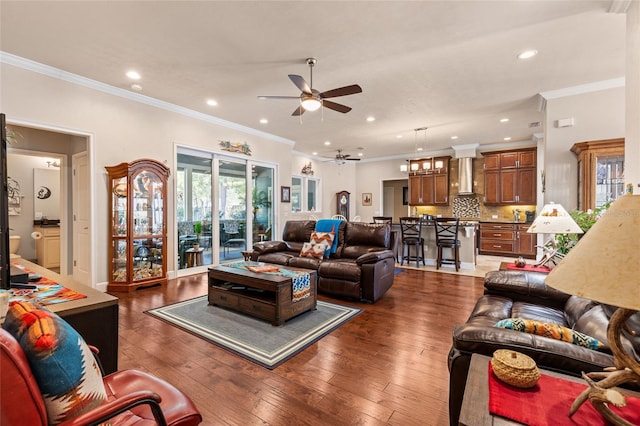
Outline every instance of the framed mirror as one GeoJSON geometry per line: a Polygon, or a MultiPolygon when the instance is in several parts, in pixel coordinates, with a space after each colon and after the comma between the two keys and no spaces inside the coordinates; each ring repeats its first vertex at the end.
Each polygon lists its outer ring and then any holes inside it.
{"type": "Polygon", "coordinates": [[[34,216],[35,220],[47,219],[52,220],[60,220],[60,171],[56,168],[43,169],[39,168],[34,168],[34,216]]]}

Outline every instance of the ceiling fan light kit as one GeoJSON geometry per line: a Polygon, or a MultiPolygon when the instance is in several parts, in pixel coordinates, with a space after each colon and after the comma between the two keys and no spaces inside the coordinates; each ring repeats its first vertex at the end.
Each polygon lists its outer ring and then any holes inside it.
{"type": "Polygon", "coordinates": [[[299,98],[300,104],[291,115],[296,116],[300,116],[306,111],[314,111],[323,107],[331,109],[338,112],[345,113],[349,112],[353,108],[326,99],[343,96],[361,93],[363,88],[356,84],[327,91],[321,92],[313,88],[313,68],[317,61],[315,58],[307,58],[306,63],[310,69],[310,85],[300,75],[289,74],[289,78],[302,93],[298,96],[258,96],[258,99],[292,99],[299,98]]]}
{"type": "Polygon", "coordinates": [[[302,94],[301,97],[301,104],[303,108],[307,111],[315,111],[319,109],[322,105],[322,102],[314,96],[312,95],[310,96],[306,94],[302,94]]]}

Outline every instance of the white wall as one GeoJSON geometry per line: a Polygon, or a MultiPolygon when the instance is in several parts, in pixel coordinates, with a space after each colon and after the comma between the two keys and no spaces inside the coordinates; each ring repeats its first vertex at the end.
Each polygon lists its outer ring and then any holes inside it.
{"type": "Polygon", "coordinates": [[[382,215],[383,211],[383,181],[390,180],[407,179],[407,175],[400,172],[400,165],[407,162],[403,160],[386,160],[382,161],[362,162],[357,165],[357,210],[357,214],[361,216],[364,222],[371,222],[373,217],[382,215]],[[362,193],[372,193],[372,206],[362,206],[362,193]]]}
{"type": "Polygon", "coordinates": [[[545,124],[545,140],[544,167],[546,182],[546,189],[543,202],[537,202],[541,205],[552,201],[563,205],[568,211],[577,208],[577,188],[578,182],[576,157],[570,150],[574,143],[586,141],[625,137],[625,87],[611,89],[547,100],[545,124]],[[575,123],[573,127],[556,128],[557,119],[573,118],[575,123]]]}

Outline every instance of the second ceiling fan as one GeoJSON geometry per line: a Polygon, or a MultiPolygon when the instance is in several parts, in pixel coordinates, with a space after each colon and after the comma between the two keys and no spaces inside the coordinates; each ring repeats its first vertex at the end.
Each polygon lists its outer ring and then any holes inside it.
{"type": "Polygon", "coordinates": [[[349,112],[352,108],[326,99],[361,93],[363,88],[356,84],[343,87],[327,91],[321,92],[313,88],[313,68],[317,61],[315,58],[307,58],[306,61],[310,68],[310,84],[308,84],[302,76],[290,74],[288,75],[290,79],[302,93],[298,96],[258,96],[259,99],[300,99],[300,106],[293,112],[292,116],[300,116],[306,111],[314,111],[318,109],[322,106],[338,112],[345,113],[349,112]]]}

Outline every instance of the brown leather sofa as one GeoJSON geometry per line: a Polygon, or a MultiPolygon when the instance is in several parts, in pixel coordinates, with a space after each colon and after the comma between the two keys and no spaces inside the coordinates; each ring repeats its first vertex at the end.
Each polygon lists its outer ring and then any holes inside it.
{"type": "Polygon", "coordinates": [[[395,258],[393,249],[395,241],[389,224],[371,224],[342,221],[336,233],[338,240],[337,250],[326,259],[299,257],[303,244],[310,241],[310,237],[315,228],[316,222],[312,220],[289,221],[285,224],[282,241],[269,241],[254,243],[251,260],[316,270],[318,277],[317,291],[333,296],[351,298],[374,303],[390,289],[394,281],[395,258]]]}
{"type": "MultiPolygon", "coordinates": [[[[456,326],[453,331],[453,345],[448,356],[448,365],[450,373],[449,396],[450,425],[457,425],[471,356],[475,353],[491,356],[496,349],[512,349],[532,357],[540,367],[580,377],[581,372],[598,371],[613,364],[613,358],[608,347],[606,332],[610,317],[617,308],[557,291],[544,283],[546,273],[517,271],[490,271],[485,277],[485,293],[479,299],[466,323],[456,326]],[[523,332],[493,327],[497,322],[509,318],[521,318],[558,324],[586,334],[599,340],[605,344],[604,350],[598,351],[566,342],[523,332]]],[[[622,340],[626,350],[640,360],[640,337],[627,334],[622,340]]],[[[637,313],[628,323],[631,330],[640,330],[640,317],[637,313]]]]}

